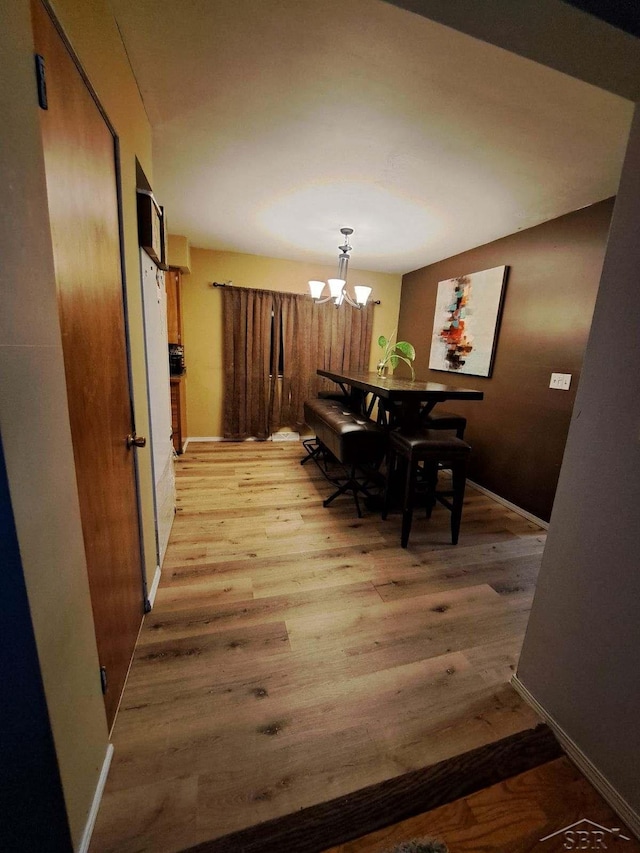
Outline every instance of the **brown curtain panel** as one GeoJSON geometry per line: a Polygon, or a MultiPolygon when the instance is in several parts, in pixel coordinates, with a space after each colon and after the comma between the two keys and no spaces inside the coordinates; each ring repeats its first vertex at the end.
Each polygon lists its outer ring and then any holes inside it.
{"type": "Polygon", "coordinates": [[[273,367],[272,334],[275,296],[274,292],[242,288],[224,287],[222,291],[223,310],[225,367],[224,373],[225,379],[223,411],[223,433],[225,438],[240,440],[249,437],[267,439],[272,431],[270,421],[274,388],[273,374],[278,372],[273,367]]]}
{"type": "Polygon", "coordinates": [[[367,369],[371,345],[373,314],[373,304],[359,310],[344,304],[337,309],[333,303],[315,304],[308,295],[226,287],[222,290],[223,300],[225,363],[224,414],[223,425],[225,438],[240,439],[252,436],[263,439],[284,425],[298,430],[304,422],[303,404],[306,399],[316,397],[321,387],[335,389],[333,384],[317,376],[317,368],[345,371],[367,369]]]}
{"type": "Polygon", "coordinates": [[[282,402],[279,425],[298,428],[304,423],[303,404],[306,399],[316,397],[320,388],[337,390],[334,384],[319,378],[316,372],[318,368],[340,371],[364,370],[368,367],[371,344],[373,317],[373,304],[359,310],[344,304],[337,309],[333,303],[316,304],[307,295],[279,294],[282,300],[283,361],[282,402]]]}

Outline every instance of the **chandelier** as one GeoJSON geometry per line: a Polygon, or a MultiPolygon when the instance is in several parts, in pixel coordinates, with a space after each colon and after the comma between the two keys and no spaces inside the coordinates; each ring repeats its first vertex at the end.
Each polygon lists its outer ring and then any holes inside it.
{"type": "Polygon", "coordinates": [[[319,304],[333,300],[337,308],[345,302],[356,308],[360,309],[366,304],[372,289],[371,287],[359,285],[354,286],[354,297],[350,296],[345,287],[350,256],[349,252],[353,249],[348,240],[354,229],[344,227],[339,230],[344,238],[344,244],[338,247],[342,253],[338,256],[338,268],[337,277],[328,279],[329,295],[323,298],[322,293],[325,287],[325,282],[312,280],[308,282],[312,298],[319,304]]]}

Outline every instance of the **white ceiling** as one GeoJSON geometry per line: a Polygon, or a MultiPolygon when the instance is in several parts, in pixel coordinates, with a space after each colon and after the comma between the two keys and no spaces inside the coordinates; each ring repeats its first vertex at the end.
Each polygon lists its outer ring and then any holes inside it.
{"type": "Polygon", "coordinates": [[[337,255],[341,225],[354,227],[352,265],[360,269],[406,272],[609,197],[616,192],[632,111],[631,102],[379,0],[135,0],[111,0],[154,132],[154,193],[167,210],[170,231],[188,236],[193,246],[328,263],[337,255]]]}

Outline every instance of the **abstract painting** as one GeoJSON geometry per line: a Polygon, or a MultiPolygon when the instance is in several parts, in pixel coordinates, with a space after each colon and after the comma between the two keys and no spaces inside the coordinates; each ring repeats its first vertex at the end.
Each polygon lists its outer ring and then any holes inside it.
{"type": "Polygon", "coordinates": [[[438,286],[429,364],[430,369],[481,376],[490,376],[507,271],[506,265],[439,282],[438,286]]]}

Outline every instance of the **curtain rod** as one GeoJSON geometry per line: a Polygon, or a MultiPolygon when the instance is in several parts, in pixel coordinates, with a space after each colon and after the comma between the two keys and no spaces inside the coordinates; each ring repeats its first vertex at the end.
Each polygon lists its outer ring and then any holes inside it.
{"type": "MultiPolygon", "coordinates": [[[[224,282],[213,282],[209,285],[214,288],[227,287],[236,287],[231,280],[224,282]]],[[[261,290],[261,292],[290,292],[288,291],[265,291],[264,289],[252,288],[243,288],[249,290],[261,290]]],[[[370,304],[377,305],[381,304],[381,300],[371,300],[370,304]]],[[[292,295],[304,296],[309,294],[301,293],[293,293],[292,295]]]]}

